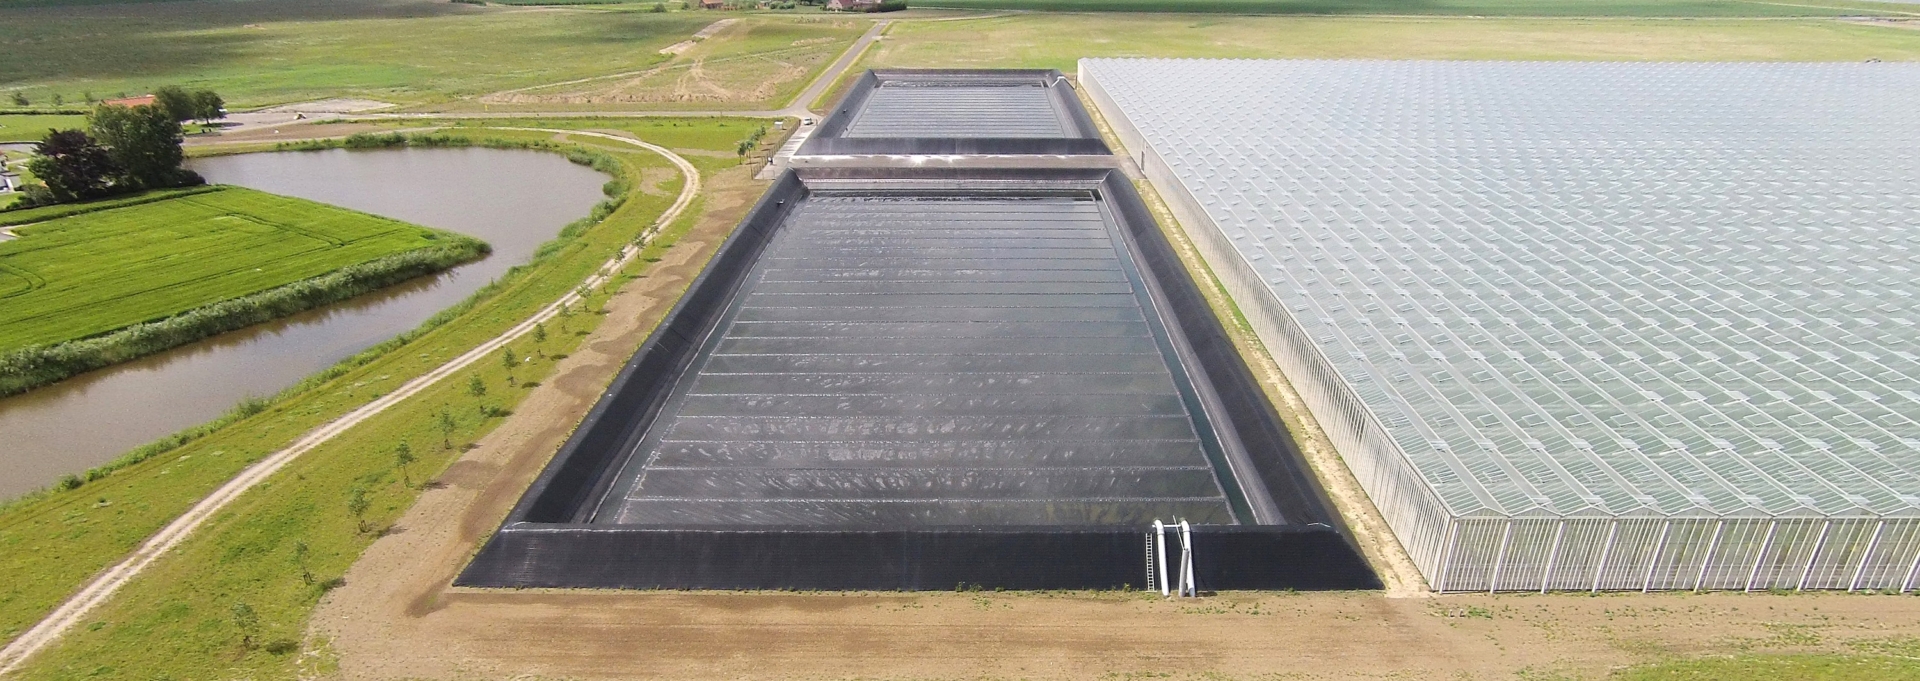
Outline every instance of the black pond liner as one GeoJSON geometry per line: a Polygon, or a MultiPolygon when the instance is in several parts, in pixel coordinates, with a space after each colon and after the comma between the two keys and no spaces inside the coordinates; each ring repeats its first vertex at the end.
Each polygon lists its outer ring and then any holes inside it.
{"type": "MultiPolygon", "coordinates": [[[[1146,528],[1160,507],[1121,498],[1106,515],[1050,525],[1044,512],[993,524],[941,524],[910,515],[831,516],[804,523],[758,513],[764,498],[790,492],[783,478],[751,487],[745,516],[717,514],[693,498],[667,522],[618,522],[624,491],[635,494],[650,462],[631,460],[675,427],[691,383],[706,379],[700,372],[756,282],[756,266],[792,215],[809,201],[845,195],[960,200],[1074,196],[1097,204],[1152,296],[1169,356],[1222,496],[1232,499],[1230,523],[1195,525],[1195,571],[1200,589],[1373,589],[1381,584],[1360,555],[1263,392],[1126,177],[1106,169],[840,169],[789,171],[766,193],[633,358],[456,582],[461,586],[709,589],[946,590],[961,584],[1010,589],[1111,589],[1146,586],[1146,528]]],[[[877,498],[870,487],[851,491],[854,505],[877,498]]]]}
{"type": "Polygon", "coordinates": [[[865,72],[796,153],[803,156],[862,155],[1107,155],[1111,153],[1069,83],[1058,70],[870,70],[865,72]]]}

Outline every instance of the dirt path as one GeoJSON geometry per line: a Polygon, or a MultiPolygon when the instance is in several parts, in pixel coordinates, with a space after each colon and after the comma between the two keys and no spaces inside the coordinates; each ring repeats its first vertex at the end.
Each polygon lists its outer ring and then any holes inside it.
{"type": "Polygon", "coordinates": [[[328,641],[347,679],[387,675],[396,644],[406,649],[417,643],[430,647],[440,642],[403,632],[415,619],[444,611],[452,594],[451,581],[483,539],[490,535],[579,420],[694,278],[766,185],[751,180],[744,165],[710,178],[700,222],[641,277],[627,284],[607,302],[607,318],[580,349],[556,366],[553,378],[542,380],[507,420],[446,470],[437,489],[429,489],[396,524],[401,530],[375,541],[345,576],[345,586],[330,593],[316,611],[311,624],[313,637],[328,641]]]}
{"type": "MultiPolygon", "coordinates": [[[[390,393],[317,428],[247,468],[175,519],[123,560],[83,585],[73,596],[0,651],[0,677],[12,672],[38,651],[54,641],[151,564],[187,538],[211,516],[304,453],[483,358],[558,314],[560,309],[579,300],[581,290],[596,288],[638,254],[639,246],[629,245],[571,292],[505,332],[421,376],[408,381],[390,393]]],[[[684,159],[665,148],[614,134],[529,128],[501,128],[593,136],[634,145],[662,155],[681,169],[687,179],[677,199],[639,239],[643,243],[680,216],[700,192],[701,179],[697,169],[684,159]]]]}

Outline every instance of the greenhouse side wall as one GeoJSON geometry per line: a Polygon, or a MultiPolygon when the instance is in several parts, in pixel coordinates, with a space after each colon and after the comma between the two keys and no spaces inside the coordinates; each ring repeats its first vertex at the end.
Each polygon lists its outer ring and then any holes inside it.
{"type": "Polygon", "coordinates": [[[1438,584],[1446,591],[1603,590],[1912,590],[1920,563],[1920,520],[1904,518],[1701,518],[1462,519],[1438,584]]]}
{"type": "Polygon", "coordinates": [[[1431,586],[1437,571],[1453,519],[1432,491],[1420,480],[1404,454],[1335,372],[1333,366],[1311,342],[1293,318],[1244,261],[1167,165],[1123,116],[1095,79],[1082,69],[1080,79],[1083,88],[1164,199],[1265,346],[1306,403],[1310,411],[1431,586]]]}
{"type": "Polygon", "coordinates": [[[1337,371],[1338,361],[1325,355],[1200,206],[1195,197],[1119,109],[1091,72],[1080,70],[1080,85],[1189,235],[1434,591],[1861,589],[1911,591],[1920,575],[1920,518],[1510,517],[1461,517],[1450,513],[1413,467],[1402,444],[1392,439],[1337,371]]]}

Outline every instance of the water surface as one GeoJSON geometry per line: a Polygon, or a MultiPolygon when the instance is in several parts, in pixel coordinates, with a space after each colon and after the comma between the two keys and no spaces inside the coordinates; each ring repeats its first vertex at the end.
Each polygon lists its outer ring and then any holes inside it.
{"type": "Polygon", "coordinates": [[[479,261],[337,304],[230,333],[95,372],[0,401],[0,499],[15,496],[108,461],[135,446],[215,417],[246,397],[270,395],[312,373],[412,327],[464,298],[514,265],[528,261],[538,245],[553,238],[562,226],[589,213],[608,177],[548,152],[458,148],[260,153],[190,160],[188,166],[211,181],[303,198],[474,236],[492,244],[493,254],[479,261]]]}

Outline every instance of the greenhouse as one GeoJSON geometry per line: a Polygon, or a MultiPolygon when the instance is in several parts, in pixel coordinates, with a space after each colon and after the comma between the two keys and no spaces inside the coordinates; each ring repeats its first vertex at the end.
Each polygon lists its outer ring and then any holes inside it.
{"type": "Polygon", "coordinates": [[[1920,567],[1920,307],[1920,136],[1920,64],[1674,64],[1092,59],[1081,61],[1080,82],[1193,238],[1434,590],[1865,589],[1911,591],[1920,567]]]}

